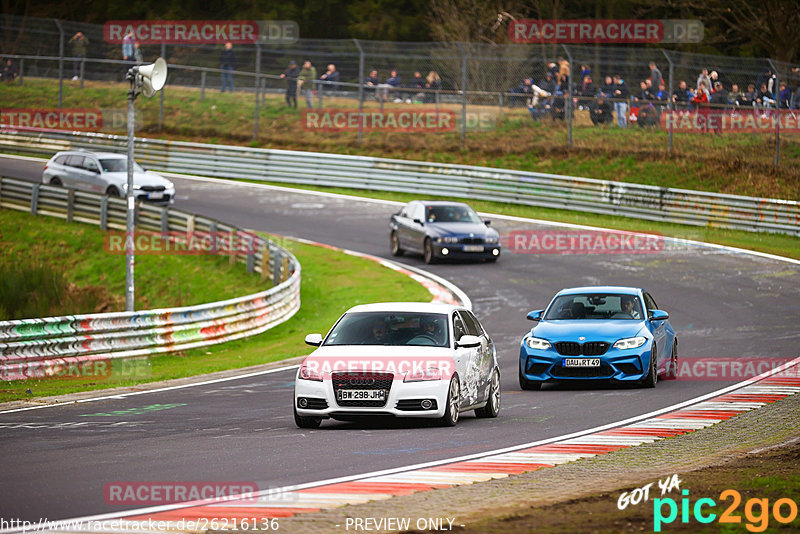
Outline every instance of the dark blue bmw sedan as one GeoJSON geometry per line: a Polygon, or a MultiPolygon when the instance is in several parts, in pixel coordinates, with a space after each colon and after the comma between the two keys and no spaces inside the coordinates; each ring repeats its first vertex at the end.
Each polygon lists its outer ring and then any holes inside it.
{"type": "Polygon", "coordinates": [[[399,256],[407,251],[421,253],[429,264],[441,259],[474,259],[494,262],[499,258],[501,250],[499,235],[495,230],[489,227],[490,221],[483,221],[472,208],[465,203],[442,201],[411,201],[390,219],[390,244],[392,255],[399,256]]]}
{"type": "Polygon", "coordinates": [[[646,387],[655,387],[659,376],[674,379],[677,375],[677,336],[668,319],[668,313],[659,309],[654,299],[646,290],[630,287],[593,286],[564,289],[557,294],[545,310],[534,310],[526,316],[537,323],[521,340],[519,367],[519,382],[522,389],[539,389],[544,382],[587,380],[606,380],[619,383],[639,384],[646,387]]]}

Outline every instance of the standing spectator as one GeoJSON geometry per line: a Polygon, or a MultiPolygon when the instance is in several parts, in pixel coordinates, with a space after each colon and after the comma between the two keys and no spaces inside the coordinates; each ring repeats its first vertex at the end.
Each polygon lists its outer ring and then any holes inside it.
{"type": "Polygon", "coordinates": [[[744,98],[744,94],[740,90],[738,84],[733,83],[731,90],[728,94],[728,104],[738,107],[743,105],[744,98]]]}
{"type": "Polygon", "coordinates": [[[700,75],[698,77],[696,86],[699,91],[702,82],[704,83],[706,88],[711,88],[711,81],[708,72],[708,68],[703,68],[700,75]]]}
{"type": "Polygon", "coordinates": [[[657,88],[664,83],[663,77],[661,71],[657,67],[655,62],[651,61],[649,64],[650,72],[650,80],[653,88],[657,88]]]}
{"type": "Polygon", "coordinates": [[[591,70],[588,65],[582,63],[581,67],[581,71],[579,77],[579,78],[582,82],[581,91],[585,91],[585,82],[586,76],[591,76],[591,70]]]}
{"type": "Polygon", "coordinates": [[[719,80],[719,76],[718,71],[714,70],[710,72],[709,77],[711,84],[707,87],[713,92],[714,88],[716,87],[716,83],[721,80],[719,80]]]}
{"type": "Polygon", "coordinates": [[[86,56],[89,42],[88,38],[86,38],[82,32],[78,32],[70,39],[69,43],[71,47],[72,56],[78,60],[73,61],[73,81],[79,79],[80,66],[86,56]]]}
{"type": "Polygon", "coordinates": [[[613,80],[611,76],[606,76],[604,82],[603,86],[601,87],[600,92],[603,96],[607,97],[611,97],[613,95],[614,85],[613,80]]]}
{"type": "Polygon", "coordinates": [[[7,82],[11,82],[17,78],[18,73],[16,68],[13,64],[11,59],[9,57],[3,64],[2,70],[0,70],[0,80],[7,82]]]}
{"type": "Polygon", "coordinates": [[[628,109],[627,100],[630,95],[629,89],[620,75],[616,75],[614,78],[614,87],[613,91],[614,105],[614,109],[617,116],[617,120],[618,126],[623,128],[627,127],[627,113],[628,109]]]}
{"type": "MultiPolygon", "coordinates": [[[[415,91],[412,97],[415,101],[423,102],[424,98],[425,80],[419,71],[415,71],[413,77],[412,81],[409,86],[409,87],[415,91]]],[[[413,100],[409,98],[405,101],[410,104],[413,100]]]]}
{"type": "Polygon", "coordinates": [[[137,40],[134,44],[134,59],[137,64],[141,64],[144,62],[142,53],[140,48],[140,44],[137,40]]]}
{"type": "Polygon", "coordinates": [[[674,91],[672,95],[672,100],[676,107],[677,108],[682,109],[687,107],[690,100],[693,96],[688,89],[686,80],[681,80],[679,83],[679,88],[674,91]]]}
{"type": "Polygon", "coordinates": [[[221,92],[225,92],[227,86],[232,93],[234,91],[233,80],[233,73],[236,63],[236,57],[232,47],[233,46],[231,42],[226,42],[220,57],[221,81],[221,92]]]}
{"type": "Polygon", "coordinates": [[[426,89],[433,92],[426,93],[426,103],[432,103],[436,101],[437,92],[441,89],[441,79],[436,71],[430,71],[426,79],[426,89]]]}
{"type": "Polygon", "coordinates": [[[792,92],[790,88],[788,88],[786,82],[782,81],[779,87],[780,89],[778,97],[778,107],[780,108],[789,109],[790,107],[792,92]]]}
{"type": "MultiPolygon", "coordinates": [[[[402,81],[396,70],[390,70],[390,77],[385,81],[386,85],[390,87],[393,91],[391,92],[395,95],[394,102],[397,103],[402,102],[402,94],[395,90],[400,88],[402,81]]],[[[388,97],[388,88],[386,97],[388,97]]]]}
{"type": "Polygon", "coordinates": [[[134,58],[134,49],[135,35],[132,29],[124,35],[122,42],[122,56],[124,61],[132,61],[134,58]]]}
{"type": "Polygon", "coordinates": [[[321,87],[322,89],[326,88],[331,92],[335,90],[340,80],[340,75],[336,68],[334,64],[329,64],[325,73],[320,76],[320,80],[323,82],[321,87]]]}
{"type": "Polygon", "coordinates": [[[305,60],[304,62],[298,78],[298,88],[305,97],[308,108],[313,108],[313,84],[317,79],[317,69],[311,64],[310,60],[305,60]]]}
{"type": "Polygon", "coordinates": [[[288,107],[297,109],[297,95],[298,79],[300,71],[295,61],[293,59],[289,64],[288,68],[280,75],[281,79],[285,79],[287,83],[285,98],[288,107]]]}
{"type": "Polygon", "coordinates": [[[580,95],[587,98],[593,98],[597,95],[598,91],[596,87],[593,83],[591,75],[586,75],[583,79],[582,86],[582,90],[580,95]]]}
{"type": "Polygon", "coordinates": [[[721,109],[727,106],[728,102],[728,91],[724,89],[723,83],[718,80],[715,84],[714,92],[712,94],[710,99],[710,103],[714,108],[721,109]]]}
{"type": "Polygon", "coordinates": [[[570,71],[570,65],[568,61],[560,57],[558,61],[559,68],[558,77],[556,80],[558,85],[562,88],[562,92],[567,93],[568,91],[570,71]]]}

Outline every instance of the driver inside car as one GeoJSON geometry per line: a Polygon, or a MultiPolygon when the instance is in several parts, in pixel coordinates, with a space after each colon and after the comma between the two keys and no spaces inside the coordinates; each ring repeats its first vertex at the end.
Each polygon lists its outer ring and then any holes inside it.
{"type": "Polygon", "coordinates": [[[640,319],[640,314],[636,308],[633,296],[622,296],[620,300],[621,312],[630,315],[634,319],[640,319]]]}

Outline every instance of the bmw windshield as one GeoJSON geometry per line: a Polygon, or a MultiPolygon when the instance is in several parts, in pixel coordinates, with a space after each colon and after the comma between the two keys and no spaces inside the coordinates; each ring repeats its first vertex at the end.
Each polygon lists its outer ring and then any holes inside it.
{"type": "Polygon", "coordinates": [[[449,347],[447,314],[426,313],[368,312],[347,313],[334,327],[325,341],[325,346],[358,345],[421,346],[449,347]]]}
{"type": "Polygon", "coordinates": [[[591,294],[573,294],[557,296],[548,309],[544,320],[640,320],[644,317],[640,299],[635,295],[593,293],[591,294]]]}
{"type": "Polygon", "coordinates": [[[475,211],[467,205],[437,205],[427,206],[425,216],[427,222],[450,222],[473,223],[482,224],[482,221],[475,211]]]}
{"type": "MultiPolygon", "coordinates": [[[[100,164],[103,172],[127,172],[127,158],[105,158],[100,160],[100,164]]],[[[137,172],[146,172],[138,163],[134,162],[134,171],[137,172]]]]}

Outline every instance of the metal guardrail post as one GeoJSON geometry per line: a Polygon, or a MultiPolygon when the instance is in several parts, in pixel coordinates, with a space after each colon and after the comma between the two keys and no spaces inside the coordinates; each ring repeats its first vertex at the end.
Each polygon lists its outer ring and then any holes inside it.
{"type": "Polygon", "coordinates": [[[71,223],[73,219],[74,204],[75,198],[75,189],[67,189],[67,209],[66,222],[71,223]]]}
{"type": "Polygon", "coordinates": [[[36,215],[38,210],[38,205],[39,193],[41,184],[37,183],[33,185],[31,196],[30,211],[30,215],[36,215]]]}
{"type": "Polygon", "coordinates": [[[160,226],[162,235],[167,235],[169,232],[169,207],[165,207],[161,209],[160,222],[160,226]]]}
{"type": "Polygon", "coordinates": [[[81,58],[79,67],[80,85],[80,89],[84,89],[84,71],[85,63],[84,58],[81,58]]]}
{"type": "Polygon", "coordinates": [[[21,59],[20,60],[20,65],[18,81],[18,85],[22,86],[23,84],[24,69],[24,65],[25,59],[23,58],[21,59]]]}
{"type": "Polygon", "coordinates": [[[205,101],[204,100],[205,91],[206,83],[206,74],[207,74],[206,70],[202,70],[201,73],[201,102],[205,101]]]}
{"type": "Polygon", "coordinates": [[[501,91],[498,96],[498,121],[499,123],[502,119],[503,111],[503,107],[504,93],[501,91]]]}
{"type": "Polygon", "coordinates": [[[100,201],[100,220],[99,225],[102,230],[107,230],[108,208],[108,197],[104,195],[100,201]]]}
{"type": "MultiPolygon", "coordinates": [[[[668,53],[663,49],[661,49],[662,54],[665,56],[669,64],[669,84],[667,104],[667,108],[670,115],[674,112],[674,104],[672,100],[673,90],[674,68],[674,64],[668,53]]],[[[672,153],[673,147],[673,131],[674,127],[673,122],[675,121],[670,121],[668,131],[668,153],[672,153]]]]}
{"type": "Polygon", "coordinates": [[[360,44],[359,40],[354,38],[353,41],[358,49],[359,53],[358,97],[359,101],[359,119],[357,139],[359,148],[362,144],[363,138],[363,127],[364,117],[363,113],[364,101],[364,51],[360,44]]]}
{"type": "Polygon", "coordinates": [[[255,254],[251,252],[251,253],[247,254],[246,261],[246,269],[249,274],[251,274],[254,272],[255,264],[255,254]]]}
{"type": "Polygon", "coordinates": [[[283,256],[280,252],[273,253],[273,270],[272,275],[273,283],[279,283],[281,280],[281,268],[283,256]]]}
{"type": "Polygon", "coordinates": [[[64,33],[62,25],[58,19],[53,19],[58,29],[59,33],[59,81],[58,106],[60,110],[63,106],[63,73],[64,51],[64,33]]]}
{"type": "Polygon", "coordinates": [[[260,264],[261,272],[261,279],[262,281],[266,280],[269,276],[269,270],[270,252],[268,244],[266,242],[261,245],[261,260],[260,264]]]}

